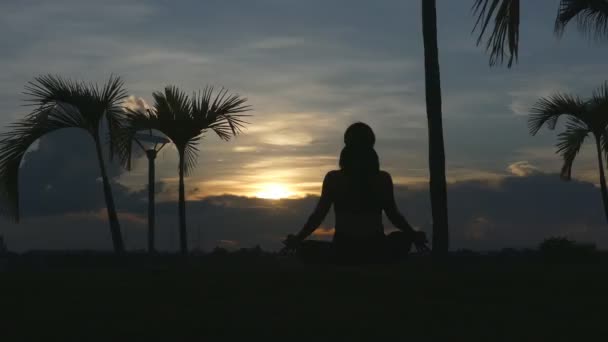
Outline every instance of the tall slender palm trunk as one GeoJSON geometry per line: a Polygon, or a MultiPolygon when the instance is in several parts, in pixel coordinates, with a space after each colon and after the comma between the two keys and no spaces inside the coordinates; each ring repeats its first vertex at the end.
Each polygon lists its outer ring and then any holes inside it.
{"type": "Polygon", "coordinates": [[[180,150],[179,157],[179,220],[180,242],[180,251],[183,255],[188,253],[187,240],[186,217],[185,198],[184,173],[184,152],[180,150]]]}
{"type": "Polygon", "coordinates": [[[102,178],[104,194],[105,198],[107,211],[110,227],[111,236],[113,245],[114,253],[121,254],[125,252],[120,226],[115,207],[112,191],[107,174],[100,141],[98,134],[93,136],[102,178]]]}
{"type": "Polygon", "coordinates": [[[598,156],[598,161],[600,180],[600,185],[602,198],[606,219],[608,222],[608,192],[605,178],[603,162],[603,157],[599,135],[595,134],[596,147],[598,156]]]}
{"type": "Polygon", "coordinates": [[[445,156],[442,123],[442,111],[441,98],[440,75],[438,53],[436,6],[436,0],[422,0],[422,18],[425,64],[425,88],[428,126],[429,146],[430,190],[433,223],[433,236],[432,243],[434,256],[444,256],[448,254],[449,242],[447,200],[447,191],[445,171],[445,156]]]}

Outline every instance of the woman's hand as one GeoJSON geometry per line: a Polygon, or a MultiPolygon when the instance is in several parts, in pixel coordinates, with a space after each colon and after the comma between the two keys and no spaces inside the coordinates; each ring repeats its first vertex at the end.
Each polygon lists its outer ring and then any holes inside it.
{"type": "Polygon", "coordinates": [[[294,250],[300,245],[301,241],[296,235],[290,234],[289,234],[285,240],[283,242],[284,245],[286,250],[294,250]]]}
{"type": "Polygon", "coordinates": [[[413,241],[414,245],[419,253],[426,253],[430,252],[430,248],[428,246],[428,240],[424,231],[414,231],[413,241]]]}

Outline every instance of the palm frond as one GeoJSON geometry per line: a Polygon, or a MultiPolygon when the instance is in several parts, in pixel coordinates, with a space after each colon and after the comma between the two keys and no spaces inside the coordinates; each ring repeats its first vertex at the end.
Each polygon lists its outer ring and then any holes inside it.
{"type": "Polygon", "coordinates": [[[119,127],[122,111],[121,103],[127,96],[123,81],[118,77],[112,75],[101,88],[96,84],[89,84],[52,75],[37,76],[34,81],[27,84],[25,94],[29,96],[28,103],[36,107],[33,114],[46,112],[58,106],[69,107],[74,117],[79,116],[78,122],[74,121],[73,126],[89,131],[94,137],[98,137],[101,121],[105,117],[108,124],[108,137],[110,155],[112,159],[114,150],[114,131],[119,127]]]}
{"type": "Polygon", "coordinates": [[[473,12],[477,17],[473,31],[479,30],[479,34],[477,40],[477,45],[481,44],[487,31],[489,25],[494,17],[493,29],[487,40],[486,49],[490,55],[489,64],[492,66],[503,63],[508,50],[508,68],[518,59],[519,37],[520,13],[520,4],[519,0],[475,0],[473,7],[473,12]]]}
{"type": "Polygon", "coordinates": [[[110,142],[113,143],[113,132],[119,125],[121,109],[120,105],[127,95],[120,78],[112,76],[103,87],[52,75],[43,75],[36,78],[25,86],[25,93],[29,98],[25,101],[34,108],[31,113],[24,118],[9,126],[7,132],[0,135],[0,201],[5,209],[5,215],[19,220],[19,203],[18,180],[19,167],[28,148],[36,141],[48,133],[64,128],[78,128],[83,129],[90,133],[94,139],[98,139],[100,124],[103,117],[107,117],[110,134],[110,142]]]}
{"type": "Polygon", "coordinates": [[[593,111],[598,113],[596,115],[603,118],[606,117],[608,122],[608,81],[607,81],[595,90],[594,91],[592,96],[589,102],[591,106],[593,111]]]}
{"type": "Polygon", "coordinates": [[[125,109],[125,113],[123,115],[123,120],[121,120],[115,134],[115,153],[118,155],[120,164],[128,170],[131,170],[132,152],[132,147],[135,136],[137,132],[151,129],[158,130],[160,124],[155,112],[151,110],[139,110],[125,109]]]}
{"type": "Polygon", "coordinates": [[[608,1],[604,0],[561,0],[559,5],[558,12],[555,23],[555,32],[558,36],[562,36],[567,25],[573,20],[577,21],[578,29],[586,35],[596,39],[608,38],[608,1]]]}
{"type": "Polygon", "coordinates": [[[183,150],[184,156],[184,175],[189,176],[192,170],[196,166],[197,158],[199,150],[197,146],[201,137],[200,135],[190,141],[186,145],[183,150]]]}
{"type": "Polygon", "coordinates": [[[18,189],[19,177],[19,168],[24,156],[31,145],[43,136],[54,131],[64,128],[83,127],[82,116],[73,106],[59,102],[43,111],[38,110],[19,121],[8,126],[8,131],[0,135],[0,201],[4,210],[5,215],[19,221],[19,193],[18,189]]]}
{"type": "Polygon", "coordinates": [[[172,141],[178,149],[185,147],[189,140],[201,134],[201,129],[199,129],[199,123],[195,121],[192,115],[192,107],[191,98],[176,87],[172,86],[167,86],[163,92],[157,92],[153,94],[155,101],[153,109],[158,121],[158,129],[172,141]]]}
{"type": "Polygon", "coordinates": [[[584,118],[585,114],[587,110],[585,102],[578,97],[567,94],[557,93],[557,94],[539,99],[532,109],[528,121],[529,132],[535,136],[545,123],[550,130],[555,129],[558,119],[561,115],[569,115],[580,119],[584,118]]]}
{"type": "Polygon", "coordinates": [[[128,95],[121,78],[112,75],[99,92],[97,84],[94,86],[100,102],[106,104],[106,108],[105,113],[101,114],[105,117],[108,124],[108,139],[110,159],[113,159],[115,149],[116,132],[122,126],[121,121],[124,120],[124,111],[121,103],[126,99],[128,95]]]}
{"type": "Polygon", "coordinates": [[[127,96],[122,80],[118,77],[112,75],[102,88],[95,84],[88,84],[80,81],[76,81],[52,75],[45,75],[37,77],[26,85],[25,95],[29,96],[26,102],[35,107],[33,113],[37,113],[46,112],[59,104],[67,104],[82,117],[81,124],[81,128],[89,130],[92,134],[97,134],[100,122],[104,115],[112,116],[117,113],[121,103],[127,96]]]}
{"type": "Polygon", "coordinates": [[[585,139],[591,132],[590,128],[583,122],[575,118],[571,118],[566,124],[566,130],[558,135],[557,152],[562,155],[564,164],[563,164],[560,175],[563,180],[570,180],[571,176],[573,163],[585,139]]]}
{"type": "Polygon", "coordinates": [[[604,156],[608,161],[608,126],[607,128],[601,135],[601,141],[600,139],[601,148],[604,154],[604,156]]]}
{"type": "MultiPolygon", "coordinates": [[[[157,92],[153,93],[154,102],[153,111],[156,117],[156,129],[163,133],[174,143],[184,160],[184,171],[187,175],[195,165],[198,151],[197,144],[207,130],[213,130],[222,140],[227,140],[240,133],[246,123],[242,118],[248,115],[242,114],[251,108],[244,103],[248,100],[239,96],[230,94],[223,87],[216,95],[213,87],[206,87],[202,90],[189,96],[178,88],[174,86],[167,86],[163,92],[157,92]]],[[[123,153],[122,161],[128,155],[123,153]]],[[[127,126],[135,124],[129,122],[127,126]]]]}
{"type": "Polygon", "coordinates": [[[608,157],[608,89],[608,82],[605,82],[604,84],[596,89],[588,103],[590,115],[593,120],[594,132],[596,135],[601,137],[602,150],[607,153],[606,157],[608,157]]]}
{"type": "Polygon", "coordinates": [[[213,91],[213,87],[207,87],[201,96],[195,98],[193,109],[193,115],[200,118],[205,122],[209,129],[213,130],[221,139],[228,140],[233,136],[238,135],[247,123],[243,118],[250,115],[243,114],[252,108],[245,104],[248,99],[241,97],[237,94],[228,95],[228,89],[222,88],[216,95],[212,102],[210,101],[213,91]]]}
{"type": "MultiPolygon", "coordinates": [[[[176,120],[187,120],[191,119],[191,101],[187,94],[174,86],[166,87],[164,92],[166,103],[170,110],[170,112],[176,120]]],[[[167,113],[164,110],[163,113],[167,113]]]]}

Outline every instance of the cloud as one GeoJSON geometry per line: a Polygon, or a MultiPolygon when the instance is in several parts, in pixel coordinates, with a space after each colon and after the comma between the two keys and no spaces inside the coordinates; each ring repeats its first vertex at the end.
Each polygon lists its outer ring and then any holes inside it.
{"type": "Polygon", "coordinates": [[[237,146],[233,148],[234,153],[235,152],[244,153],[250,152],[254,152],[258,149],[254,146],[237,146]]]}
{"type": "MultiPolygon", "coordinates": [[[[27,153],[20,170],[20,192],[22,212],[23,216],[51,214],[95,210],[99,208],[104,203],[102,185],[99,179],[101,175],[93,141],[89,134],[80,129],[64,129],[45,136],[39,140],[38,148],[27,153]]],[[[121,175],[125,171],[115,162],[106,162],[108,176],[113,179],[121,175]]],[[[129,192],[118,184],[114,184],[116,190],[129,192]]]]}
{"type": "Polygon", "coordinates": [[[279,50],[310,44],[310,42],[300,37],[291,37],[287,36],[283,37],[279,36],[275,36],[259,40],[250,44],[251,49],[272,50],[277,49],[279,50]]]}
{"type": "Polygon", "coordinates": [[[314,231],[312,235],[316,239],[320,239],[331,240],[331,239],[335,233],[335,228],[331,228],[319,227],[318,229],[314,231]]]}
{"type": "Polygon", "coordinates": [[[283,146],[305,146],[310,144],[314,140],[310,135],[303,133],[299,133],[295,133],[287,134],[268,134],[263,137],[262,141],[267,144],[283,146]]]}
{"type": "MultiPolygon", "coordinates": [[[[63,217],[70,219],[93,219],[101,221],[105,221],[107,217],[107,208],[102,208],[97,211],[87,212],[80,212],[66,213],[63,217]]],[[[128,212],[118,212],[117,215],[120,221],[124,221],[129,223],[133,223],[142,226],[147,225],[147,218],[142,215],[128,212]]]]}
{"type": "Polygon", "coordinates": [[[507,169],[511,173],[516,176],[522,177],[529,176],[534,174],[539,173],[539,169],[535,166],[531,164],[527,161],[519,161],[509,165],[507,169]]]}
{"type": "Polygon", "coordinates": [[[130,95],[123,103],[123,107],[130,110],[135,111],[139,111],[143,112],[146,110],[151,108],[148,104],[145,99],[141,97],[137,97],[133,95],[130,95]]]}
{"type": "Polygon", "coordinates": [[[466,227],[462,235],[467,239],[480,241],[487,237],[493,228],[493,223],[485,217],[481,216],[472,219],[466,227]]]}
{"type": "Polygon", "coordinates": [[[218,241],[217,247],[222,248],[229,249],[227,250],[232,250],[236,249],[239,245],[239,243],[238,241],[228,240],[218,240],[217,243],[218,241]]]}
{"type": "Polygon", "coordinates": [[[535,103],[541,98],[551,96],[558,92],[568,92],[568,88],[563,84],[556,82],[552,84],[548,82],[539,82],[539,80],[535,80],[533,85],[528,84],[524,88],[508,92],[512,100],[509,107],[513,114],[523,116],[528,116],[531,112],[531,110],[535,103]]]}

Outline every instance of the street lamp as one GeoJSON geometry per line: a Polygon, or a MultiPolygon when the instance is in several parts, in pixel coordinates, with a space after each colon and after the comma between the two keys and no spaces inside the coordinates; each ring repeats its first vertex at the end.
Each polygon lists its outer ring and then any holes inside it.
{"type": "Polygon", "coordinates": [[[155,219],[155,160],[157,155],[160,151],[170,140],[162,136],[155,134],[151,129],[147,131],[136,133],[134,137],[134,140],[146,155],[148,159],[149,170],[148,185],[148,249],[149,253],[155,253],[155,235],[154,231],[155,219]]]}

